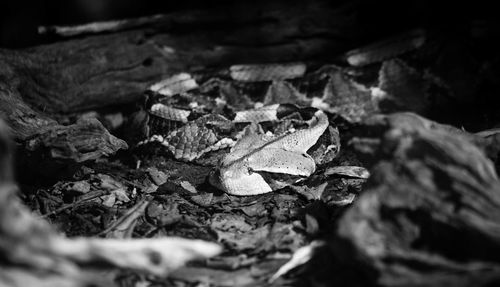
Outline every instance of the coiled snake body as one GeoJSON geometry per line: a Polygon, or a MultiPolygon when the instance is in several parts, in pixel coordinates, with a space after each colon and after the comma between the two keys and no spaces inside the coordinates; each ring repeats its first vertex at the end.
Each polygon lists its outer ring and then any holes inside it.
{"type": "Polygon", "coordinates": [[[265,193],[288,184],[270,184],[268,179],[274,177],[273,183],[282,182],[281,178],[295,177],[294,182],[313,174],[317,164],[324,164],[335,156],[339,149],[338,131],[329,125],[328,116],[323,112],[310,106],[313,100],[311,96],[299,91],[302,86],[321,94],[326,82],[319,74],[305,75],[306,66],[300,63],[236,66],[210,75],[202,74],[197,75],[179,74],[152,86],[148,94],[145,107],[147,113],[145,121],[144,138],[138,145],[154,142],[158,142],[167,148],[176,159],[184,161],[194,161],[212,151],[231,148],[230,152],[220,161],[213,184],[231,194],[242,195],[265,193]],[[319,86],[322,81],[323,87],[319,86]]]}
{"type": "Polygon", "coordinates": [[[411,51],[421,50],[427,40],[425,30],[414,30],[359,49],[353,50],[345,54],[345,59],[349,65],[357,67],[383,62],[375,80],[367,80],[368,87],[354,82],[339,67],[325,66],[315,70],[301,63],[252,65],[238,65],[220,70],[194,74],[181,73],[151,86],[146,106],[146,116],[141,118],[145,125],[142,144],[149,142],[161,142],[178,160],[193,161],[215,150],[231,147],[230,151],[220,160],[211,183],[229,193],[239,195],[258,194],[271,191],[310,176],[318,165],[328,164],[339,151],[339,131],[330,125],[327,115],[323,111],[339,115],[352,122],[358,122],[369,115],[380,111],[379,102],[386,101],[391,106],[404,106],[408,102],[410,110],[422,109],[421,94],[433,87],[442,85],[432,77],[422,77],[402,61],[393,58],[411,51]],[[423,88],[408,91],[401,83],[412,83],[419,82],[423,88]]]}

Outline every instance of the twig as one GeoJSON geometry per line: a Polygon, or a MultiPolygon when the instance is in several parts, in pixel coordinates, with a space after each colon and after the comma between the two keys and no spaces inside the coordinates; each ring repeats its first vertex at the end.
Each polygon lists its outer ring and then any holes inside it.
{"type": "Polygon", "coordinates": [[[139,217],[143,214],[146,208],[149,204],[152,198],[150,197],[146,197],[142,199],[131,208],[120,218],[114,222],[108,227],[104,230],[97,234],[97,236],[107,235],[106,234],[121,227],[120,230],[125,230],[130,227],[133,222],[139,217]]]}
{"type": "Polygon", "coordinates": [[[75,36],[85,34],[93,34],[107,32],[114,32],[129,29],[137,28],[143,26],[161,22],[165,19],[166,15],[158,14],[159,15],[148,16],[130,19],[96,22],[72,26],[38,26],[38,33],[43,35],[46,34],[53,34],[65,37],[75,36]]]}
{"type": "Polygon", "coordinates": [[[88,197],[85,197],[78,200],[72,203],[64,205],[63,206],[43,215],[39,216],[42,218],[46,218],[52,215],[58,214],[59,213],[67,209],[69,209],[77,206],[85,202],[98,197],[108,194],[108,191],[97,191],[96,193],[88,197]]]}

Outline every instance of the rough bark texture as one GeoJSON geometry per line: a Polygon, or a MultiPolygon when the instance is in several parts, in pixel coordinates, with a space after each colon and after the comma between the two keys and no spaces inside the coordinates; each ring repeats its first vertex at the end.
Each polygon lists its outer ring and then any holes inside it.
{"type": "Polygon", "coordinates": [[[311,4],[253,8],[246,6],[236,8],[231,16],[215,11],[205,11],[168,15],[153,28],[146,28],[106,35],[93,36],[34,48],[20,52],[2,51],[2,62],[11,66],[10,70],[18,75],[22,74],[16,86],[20,91],[23,98],[39,109],[52,112],[72,112],[131,102],[139,98],[148,85],[176,72],[189,70],[192,66],[222,65],[232,62],[257,62],[301,60],[341,51],[349,44],[347,40],[341,41],[337,38],[348,33],[353,22],[349,20],[353,12],[347,8],[332,7],[324,2],[315,2],[311,4]],[[336,50],[328,50],[330,46],[336,50]]]}
{"type": "MultiPolygon", "coordinates": [[[[30,151],[37,151],[40,155],[47,152],[48,158],[54,158],[76,162],[95,159],[103,155],[108,155],[128,146],[124,142],[113,136],[96,120],[80,121],[68,126],[61,125],[54,119],[50,117],[50,108],[45,108],[51,106],[56,94],[49,83],[45,83],[38,78],[51,77],[45,70],[33,68],[31,61],[18,53],[10,51],[1,51],[0,56],[0,64],[3,68],[0,72],[0,117],[5,119],[11,128],[14,137],[20,144],[26,144],[26,149],[30,151]],[[46,84],[48,88],[43,88],[46,84]]],[[[51,80],[56,83],[57,76],[51,80]]]]}
{"type": "Polygon", "coordinates": [[[377,116],[367,121],[361,135],[352,140],[357,150],[368,155],[373,160],[372,175],[362,196],[340,221],[337,232],[338,238],[332,244],[335,254],[349,266],[356,266],[367,282],[388,286],[492,286],[500,282],[500,183],[493,164],[477,146],[472,143],[471,136],[451,127],[436,124],[412,114],[396,114],[388,116],[377,116]]]}

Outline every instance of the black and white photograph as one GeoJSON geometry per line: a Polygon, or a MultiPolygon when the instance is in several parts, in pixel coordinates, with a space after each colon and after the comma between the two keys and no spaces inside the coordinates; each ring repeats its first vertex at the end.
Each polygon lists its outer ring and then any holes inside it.
{"type": "Polygon", "coordinates": [[[0,287],[352,287],[417,287],[500,287],[500,17],[494,4],[486,1],[306,0],[148,0],[4,0],[0,5],[0,287]]]}

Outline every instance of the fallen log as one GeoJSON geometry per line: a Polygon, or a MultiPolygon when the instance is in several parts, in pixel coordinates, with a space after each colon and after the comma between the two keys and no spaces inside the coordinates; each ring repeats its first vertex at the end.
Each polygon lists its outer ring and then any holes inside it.
{"type": "MultiPolygon", "coordinates": [[[[31,152],[47,154],[46,159],[61,159],[73,163],[96,159],[103,155],[108,155],[127,147],[125,143],[109,134],[97,121],[65,122],[60,121],[61,116],[109,107],[118,107],[139,101],[148,86],[171,74],[212,65],[227,65],[231,63],[297,61],[328,55],[345,50],[350,44],[345,36],[353,26],[352,15],[355,11],[352,5],[336,7],[323,0],[306,4],[253,6],[248,3],[242,6],[237,5],[231,8],[231,14],[215,9],[182,12],[139,19],[62,29],[72,35],[116,31],[112,34],[98,34],[31,48],[20,51],[0,50],[0,118],[4,118],[13,131],[14,139],[31,152]],[[315,15],[322,15],[321,20],[315,15]]],[[[55,28],[46,28],[46,32],[62,30],[55,28]]]]}
{"type": "Polygon", "coordinates": [[[58,123],[55,119],[50,117],[48,112],[44,112],[44,107],[52,104],[47,100],[42,106],[43,99],[49,99],[55,100],[50,96],[54,94],[50,89],[44,90],[38,84],[37,80],[31,77],[32,70],[21,64],[27,60],[14,52],[7,51],[0,55],[0,64],[3,68],[0,74],[0,118],[4,119],[10,126],[11,132],[16,141],[27,151],[36,153],[39,158],[57,159],[72,162],[81,162],[96,159],[103,155],[109,155],[119,150],[127,147],[126,143],[111,135],[98,120],[83,120],[67,126],[58,123]],[[37,100],[39,104],[30,104],[32,98],[37,100]],[[12,59],[20,59],[16,64],[12,64],[12,59]]]}

